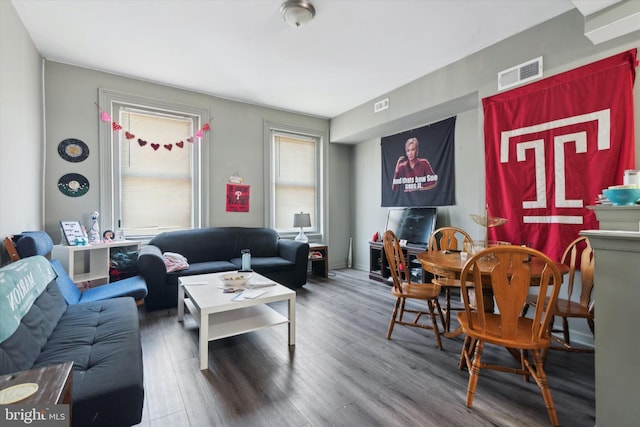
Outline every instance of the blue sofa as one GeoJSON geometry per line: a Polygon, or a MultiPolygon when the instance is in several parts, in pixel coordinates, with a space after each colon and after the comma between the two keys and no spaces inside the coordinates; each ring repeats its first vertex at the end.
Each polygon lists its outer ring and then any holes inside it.
{"type": "Polygon", "coordinates": [[[59,278],[48,260],[42,256],[33,256],[10,264],[0,269],[0,375],[56,364],[73,361],[72,380],[72,426],[77,427],[96,426],[123,427],[137,424],[141,422],[144,398],[142,353],[137,306],[133,298],[123,297],[68,305],[61,290],[64,280],[73,283],[63,269],[59,278]]]}
{"type": "Polygon", "coordinates": [[[241,250],[250,248],[252,269],[257,272],[275,281],[291,288],[297,288],[306,284],[309,245],[298,241],[282,239],[275,230],[268,228],[228,227],[213,227],[161,233],[139,250],[138,265],[139,274],[143,276],[147,284],[148,294],[145,300],[146,309],[155,309],[177,307],[178,277],[183,276],[238,270],[242,267],[241,250]],[[189,265],[188,269],[168,273],[162,256],[166,251],[180,254],[187,258],[189,265]]]}

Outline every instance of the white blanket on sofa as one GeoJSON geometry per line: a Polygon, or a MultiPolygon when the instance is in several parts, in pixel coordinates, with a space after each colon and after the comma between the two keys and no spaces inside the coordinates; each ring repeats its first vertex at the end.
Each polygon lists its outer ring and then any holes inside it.
{"type": "Polygon", "coordinates": [[[4,341],[16,331],[23,317],[29,310],[36,299],[51,281],[55,279],[56,275],[49,261],[41,256],[34,256],[19,260],[0,269],[0,342],[4,341]]]}

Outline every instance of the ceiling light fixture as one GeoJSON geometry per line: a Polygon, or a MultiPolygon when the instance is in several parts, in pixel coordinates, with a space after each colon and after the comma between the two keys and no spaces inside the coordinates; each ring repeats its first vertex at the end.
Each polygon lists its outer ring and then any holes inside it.
{"type": "Polygon", "coordinates": [[[297,28],[306,24],[314,18],[315,14],[315,9],[311,2],[306,0],[286,0],[281,6],[281,13],[285,21],[290,25],[297,28]]]}

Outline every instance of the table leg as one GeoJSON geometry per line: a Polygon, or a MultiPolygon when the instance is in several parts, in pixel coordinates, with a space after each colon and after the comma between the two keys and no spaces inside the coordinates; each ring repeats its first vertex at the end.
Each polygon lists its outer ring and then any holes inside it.
{"type": "Polygon", "coordinates": [[[444,336],[447,338],[455,338],[459,336],[463,333],[462,329],[460,326],[453,331],[449,332],[445,332],[444,336]]]}
{"type": "Polygon", "coordinates": [[[178,287],[178,299],[177,312],[178,320],[179,322],[183,321],[184,315],[184,288],[183,286],[179,284],[178,287]]]}
{"type": "Polygon", "coordinates": [[[288,325],[289,333],[289,346],[295,346],[295,295],[288,300],[288,315],[289,321],[288,325]]]}
{"type": "Polygon", "coordinates": [[[209,321],[208,314],[202,314],[201,312],[200,317],[199,344],[200,370],[206,370],[208,367],[208,337],[209,321]]]}

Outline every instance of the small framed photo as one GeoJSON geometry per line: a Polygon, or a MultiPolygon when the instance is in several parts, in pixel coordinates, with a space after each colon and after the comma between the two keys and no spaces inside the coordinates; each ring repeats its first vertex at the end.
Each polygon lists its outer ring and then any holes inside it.
{"type": "Polygon", "coordinates": [[[84,239],[85,237],[84,232],[81,225],[79,221],[60,221],[60,223],[63,234],[64,239],[69,246],[76,246],[76,239],[84,239]]]}
{"type": "Polygon", "coordinates": [[[110,242],[114,240],[115,238],[115,233],[111,230],[105,230],[103,234],[103,238],[105,242],[110,242]]]}

